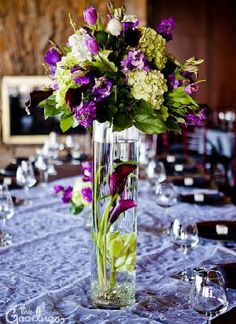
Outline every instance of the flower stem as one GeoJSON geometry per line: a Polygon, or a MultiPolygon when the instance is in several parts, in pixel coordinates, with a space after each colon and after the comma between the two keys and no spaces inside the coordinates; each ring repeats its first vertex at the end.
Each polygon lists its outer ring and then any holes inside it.
{"type": "Polygon", "coordinates": [[[115,287],[116,279],[116,273],[115,264],[116,258],[114,257],[112,257],[111,262],[110,280],[110,289],[113,289],[115,287]]]}

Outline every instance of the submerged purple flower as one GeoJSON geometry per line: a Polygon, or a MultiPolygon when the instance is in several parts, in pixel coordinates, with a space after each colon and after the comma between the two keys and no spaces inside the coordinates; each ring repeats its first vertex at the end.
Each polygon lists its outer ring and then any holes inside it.
{"type": "Polygon", "coordinates": [[[191,113],[186,114],[185,119],[186,117],[186,122],[188,125],[192,125],[201,126],[203,121],[206,120],[205,110],[204,108],[200,110],[197,114],[191,113]]]}
{"type": "Polygon", "coordinates": [[[171,74],[167,77],[168,81],[168,84],[170,89],[174,89],[178,87],[182,84],[181,80],[179,80],[175,79],[175,75],[173,73],[171,74]]]}
{"type": "Polygon", "coordinates": [[[93,7],[91,7],[83,11],[83,15],[85,22],[89,25],[94,25],[96,24],[98,15],[96,9],[93,7]]]}
{"type": "Polygon", "coordinates": [[[172,31],[176,26],[174,19],[171,17],[167,19],[163,19],[160,24],[157,28],[157,32],[164,38],[168,41],[173,39],[172,31]]]}
{"type": "Polygon", "coordinates": [[[93,198],[92,192],[92,188],[90,187],[85,187],[87,188],[83,188],[82,191],[82,195],[85,200],[89,203],[91,203],[93,198]]]}
{"type": "Polygon", "coordinates": [[[95,79],[95,84],[92,90],[92,92],[94,96],[95,101],[99,101],[107,97],[111,94],[112,90],[112,84],[111,80],[106,77],[101,77],[97,79],[95,79]]]}
{"type": "Polygon", "coordinates": [[[130,50],[127,55],[121,62],[122,69],[124,73],[127,73],[133,70],[134,69],[144,70],[148,72],[150,71],[150,68],[148,64],[144,53],[140,50],[130,50]]]}
{"type": "Polygon", "coordinates": [[[64,190],[64,187],[60,185],[54,185],[53,190],[54,188],[54,191],[56,194],[64,190]]]}
{"type": "Polygon", "coordinates": [[[198,84],[194,83],[192,83],[188,85],[185,87],[185,93],[189,95],[190,95],[198,91],[199,88],[198,84]]]}
{"type": "Polygon", "coordinates": [[[62,200],[63,203],[69,203],[71,201],[72,197],[73,187],[69,186],[65,188],[63,193],[62,200]]]}
{"type": "Polygon", "coordinates": [[[79,104],[80,106],[82,96],[80,88],[69,88],[66,93],[65,98],[67,106],[70,108],[71,112],[75,112],[74,111],[79,104]]]}
{"type": "Polygon", "coordinates": [[[61,61],[61,56],[55,48],[50,48],[45,54],[44,59],[47,64],[52,65],[56,65],[57,62],[61,61]]]}
{"type": "Polygon", "coordinates": [[[95,38],[91,37],[92,36],[87,36],[86,41],[85,39],[85,43],[88,49],[91,53],[91,54],[95,55],[98,54],[99,50],[99,45],[95,38]]]}
{"type": "Polygon", "coordinates": [[[90,181],[88,182],[92,182],[93,168],[93,164],[90,160],[90,162],[84,162],[82,163],[82,167],[83,181],[85,182],[90,181]]]}
{"type": "Polygon", "coordinates": [[[110,176],[109,179],[109,187],[110,195],[115,196],[113,195],[118,194],[120,195],[124,191],[128,176],[136,169],[136,165],[130,164],[120,164],[110,176]]]}
{"type": "Polygon", "coordinates": [[[83,102],[77,107],[75,115],[80,124],[81,125],[87,128],[91,127],[93,122],[96,118],[96,106],[94,102],[83,102]]]}
{"type": "Polygon", "coordinates": [[[109,221],[111,225],[118,219],[119,215],[129,209],[137,206],[137,202],[131,199],[125,199],[127,200],[120,199],[116,205],[112,210],[110,213],[109,217],[109,221]]]}

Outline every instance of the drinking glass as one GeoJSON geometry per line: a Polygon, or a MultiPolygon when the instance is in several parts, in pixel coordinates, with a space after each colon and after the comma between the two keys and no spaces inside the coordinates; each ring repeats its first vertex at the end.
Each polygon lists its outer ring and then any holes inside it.
{"type": "Polygon", "coordinates": [[[195,223],[194,222],[190,222],[190,220],[182,219],[183,220],[176,218],[172,223],[170,230],[170,238],[173,243],[179,247],[181,247],[181,249],[184,255],[183,269],[184,270],[180,273],[179,278],[184,281],[191,281],[192,279],[192,270],[190,274],[186,269],[186,258],[188,251],[189,248],[194,247],[198,244],[199,240],[197,227],[195,223]]]}
{"type": "Polygon", "coordinates": [[[31,162],[23,160],[20,166],[18,166],[16,174],[16,181],[18,185],[24,187],[25,194],[26,198],[26,204],[30,204],[32,203],[30,199],[29,198],[29,188],[31,188],[36,182],[31,162]]]}
{"type": "MultiPolygon", "coordinates": [[[[177,202],[177,193],[175,189],[173,184],[169,182],[158,183],[160,184],[157,186],[156,187],[156,192],[155,190],[156,196],[155,195],[156,201],[156,203],[164,209],[164,220],[167,224],[168,223],[170,222],[168,218],[169,217],[168,213],[169,207],[174,206],[177,202]]],[[[168,233],[168,227],[166,230],[167,230],[168,233]]]]}
{"type": "Polygon", "coordinates": [[[75,137],[70,135],[68,135],[65,142],[66,146],[70,151],[72,159],[71,163],[74,165],[79,165],[80,163],[79,159],[81,154],[80,149],[80,144],[77,142],[75,137]]]}
{"type": "Polygon", "coordinates": [[[5,185],[1,185],[0,188],[0,246],[2,247],[9,246],[12,242],[12,238],[10,234],[6,232],[6,221],[11,218],[14,214],[14,206],[10,192],[8,191],[8,187],[5,185]]]}
{"type": "Polygon", "coordinates": [[[152,160],[149,161],[146,171],[147,175],[147,177],[150,183],[155,186],[155,189],[158,189],[156,188],[161,185],[159,184],[166,180],[166,173],[164,165],[161,161],[157,161],[152,159],[152,160]]]}
{"type": "Polygon", "coordinates": [[[196,310],[198,313],[206,316],[206,323],[210,324],[212,319],[216,316],[222,313],[227,310],[228,302],[227,293],[225,288],[224,279],[221,273],[217,270],[210,269],[209,271],[201,269],[198,271],[196,271],[194,280],[191,288],[190,297],[191,304],[194,310],[196,310]]]}
{"type": "Polygon", "coordinates": [[[49,166],[48,163],[48,159],[44,156],[41,154],[39,154],[36,159],[35,164],[36,168],[39,170],[40,174],[40,183],[45,187],[47,187],[48,177],[48,170],[49,166]]]}

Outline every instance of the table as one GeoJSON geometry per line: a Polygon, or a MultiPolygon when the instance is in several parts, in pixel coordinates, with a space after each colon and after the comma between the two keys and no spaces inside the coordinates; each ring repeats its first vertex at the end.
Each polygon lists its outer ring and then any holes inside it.
{"type": "MultiPolygon", "coordinates": [[[[150,184],[141,179],[139,197],[138,221],[139,225],[137,272],[137,301],[131,308],[112,311],[93,308],[89,301],[89,273],[90,269],[89,242],[90,235],[88,230],[83,227],[83,214],[75,216],[69,214],[68,205],[60,203],[60,198],[51,193],[46,193],[37,188],[32,190],[33,207],[18,207],[14,216],[8,223],[8,231],[14,236],[14,245],[0,250],[0,323],[13,323],[64,323],[68,324],[83,323],[117,323],[128,324],[151,323],[200,324],[205,322],[203,318],[193,311],[189,303],[190,284],[173,278],[174,274],[182,269],[183,257],[177,248],[173,246],[166,235],[161,234],[160,219],[163,215],[162,209],[156,205],[154,197],[150,192],[150,184]],[[14,317],[19,322],[13,322],[14,317]]],[[[187,266],[192,267],[202,265],[209,266],[217,262],[231,262],[236,260],[236,252],[208,240],[207,244],[200,244],[192,250],[187,260],[187,266]]],[[[236,219],[236,207],[230,204],[222,207],[215,207],[191,205],[184,203],[179,203],[170,210],[172,215],[189,215],[197,220],[236,219]]],[[[75,178],[60,179],[55,183],[64,185],[72,184],[75,178]]],[[[236,291],[230,289],[229,296],[231,302],[230,307],[236,303],[236,291]]],[[[15,195],[21,196],[23,191],[14,191],[15,195]]]]}

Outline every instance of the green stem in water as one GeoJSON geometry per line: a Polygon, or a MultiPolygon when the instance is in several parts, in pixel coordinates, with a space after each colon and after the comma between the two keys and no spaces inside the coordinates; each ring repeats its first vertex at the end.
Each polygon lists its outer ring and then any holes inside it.
{"type": "Polygon", "coordinates": [[[116,258],[114,257],[112,257],[111,262],[110,278],[110,289],[113,289],[115,287],[116,279],[116,273],[115,264],[116,258]]]}

